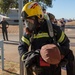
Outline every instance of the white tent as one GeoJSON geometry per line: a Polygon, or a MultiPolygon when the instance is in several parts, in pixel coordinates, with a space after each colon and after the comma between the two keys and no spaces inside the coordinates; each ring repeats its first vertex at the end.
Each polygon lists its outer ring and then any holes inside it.
{"type": "Polygon", "coordinates": [[[0,22],[1,22],[3,18],[8,19],[9,19],[9,17],[2,15],[0,15],[0,22]]]}

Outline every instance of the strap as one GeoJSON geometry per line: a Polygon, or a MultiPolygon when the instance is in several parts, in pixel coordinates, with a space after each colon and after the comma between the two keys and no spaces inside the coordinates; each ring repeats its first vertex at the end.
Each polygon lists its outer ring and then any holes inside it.
{"type": "Polygon", "coordinates": [[[33,42],[33,37],[34,33],[30,34],[32,35],[30,39],[30,42],[29,51],[33,51],[32,40],[33,42]]]}
{"type": "Polygon", "coordinates": [[[51,23],[48,19],[47,22],[49,33],[49,35],[53,38],[54,37],[53,28],[51,23]]]}
{"type": "Polygon", "coordinates": [[[50,19],[46,19],[48,27],[50,37],[54,38],[53,39],[54,44],[57,44],[54,34],[52,25],[50,19]]]}

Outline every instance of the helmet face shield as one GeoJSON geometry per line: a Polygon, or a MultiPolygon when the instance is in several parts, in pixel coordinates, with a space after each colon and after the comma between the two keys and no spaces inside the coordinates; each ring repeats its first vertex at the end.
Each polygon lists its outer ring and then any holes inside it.
{"type": "Polygon", "coordinates": [[[30,22],[29,20],[25,20],[24,23],[25,23],[25,27],[28,28],[31,33],[35,28],[35,27],[34,23],[30,22]]]}

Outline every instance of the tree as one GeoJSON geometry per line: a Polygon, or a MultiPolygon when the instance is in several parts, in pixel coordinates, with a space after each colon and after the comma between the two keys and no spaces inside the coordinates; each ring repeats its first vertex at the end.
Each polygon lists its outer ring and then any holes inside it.
{"type": "Polygon", "coordinates": [[[6,14],[10,6],[11,7],[17,7],[17,3],[18,5],[17,0],[0,0],[0,11],[4,14],[6,14]]]}
{"type": "MultiPolygon", "coordinates": [[[[4,13],[5,15],[10,7],[12,8],[13,7],[18,8],[18,0],[0,0],[0,11],[4,13]]],[[[40,5],[44,7],[48,6],[49,7],[53,6],[52,5],[52,0],[31,0],[31,1],[35,1],[39,2],[40,5]]],[[[28,2],[29,2],[29,0],[24,0],[24,4],[28,2]]]]}
{"type": "MultiPolygon", "coordinates": [[[[30,1],[35,1],[40,3],[41,6],[44,6],[47,7],[45,6],[52,7],[52,0],[32,0],[30,1]]],[[[24,0],[24,3],[26,3],[30,0],[24,0]]]]}
{"type": "MultiPolygon", "coordinates": [[[[48,6],[51,7],[52,5],[52,0],[35,0],[36,1],[42,3],[42,5],[48,6]]],[[[33,0],[31,0],[33,1],[35,1],[33,0]]]]}

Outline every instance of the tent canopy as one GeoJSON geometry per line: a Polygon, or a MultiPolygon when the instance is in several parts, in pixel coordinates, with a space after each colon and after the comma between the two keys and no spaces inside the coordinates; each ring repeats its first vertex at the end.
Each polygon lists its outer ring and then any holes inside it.
{"type": "Polygon", "coordinates": [[[8,19],[9,19],[9,17],[2,15],[0,15],[0,20],[1,22],[3,18],[8,19]]]}

